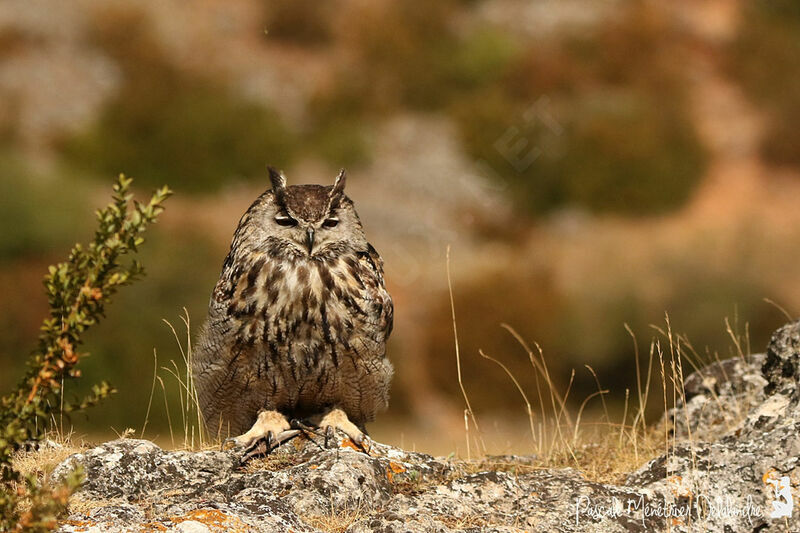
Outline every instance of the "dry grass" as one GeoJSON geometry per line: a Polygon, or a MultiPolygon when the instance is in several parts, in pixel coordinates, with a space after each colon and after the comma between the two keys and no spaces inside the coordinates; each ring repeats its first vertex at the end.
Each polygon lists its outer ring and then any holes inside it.
{"type": "Polygon", "coordinates": [[[330,509],[326,514],[316,514],[300,515],[301,520],[313,528],[330,533],[342,533],[359,520],[368,516],[360,505],[354,509],[335,509],[332,502],[330,509]]]}
{"type": "MultiPolygon", "coordinates": [[[[537,371],[541,386],[533,394],[523,389],[519,382],[503,363],[488,355],[483,356],[503,368],[521,398],[522,410],[527,415],[527,424],[517,423],[517,439],[531,441],[527,452],[515,445],[514,453],[522,455],[491,456],[481,447],[482,439],[478,429],[493,426],[489,417],[483,419],[480,426],[474,425],[463,434],[482,454],[469,453],[462,459],[453,454],[450,473],[441,479],[403,480],[392,487],[396,493],[416,494],[474,473],[489,471],[499,471],[522,474],[548,469],[574,468],[588,481],[612,484],[623,484],[627,475],[655,457],[671,454],[679,442],[694,442],[692,433],[680,438],[675,435],[669,418],[664,416],[656,423],[648,423],[644,414],[647,405],[652,402],[660,402],[662,413],[677,409],[674,414],[688,421],[689,414],[685,406],[683,384],[690,371],[701,371],[706,365],[727,358],[716,351],[701,355],[692,345],[687,337],[674,332],[667,314],[664,327],[652,326],[657,336],[651,343],[646,357],[640,356],[636,339],[631,332],[636,354],[635,362],[637,381],[632,392],[626,391],[627,400],[622,416],[614,421],[605,405],[599,414],[586,415],[585,408],[588,402],[607,393],[597,379],[597,392],[587,397],[576,411],[568,406],[569,386],[565,392],[557,391],[549,377],[545,355],[538,346],[534,352],[510,326],[503,325],[520,343],[528,353],[533,368],[537,371]]],[[[730,338],[734,356],[746,361],[750,359],[749,334],[747,326],[739,333],[735,317],[733,322],[726,320],[724,325],[730,338]]],[[[744,406],[734,406],[742,420],[747,414],[744,406]]],[[[712,399],[721,405],[722,401],[711,391],[712,399]]]]}
{"type": "Polygon", "coordinates": [[[482,529],[494,525],[486,517],[475,514],[456,517],[457,516],[444,516],[438,517],[438,521],[442,522],[447,528],[457,531],[467,529],[478,528],[482,529]]]}
{"type": "Polygon", "coordinates": [[[301,459],[296,455],[291,455],[283,453],[273,453],[266,456],[253,459],[247,462],[244,468],[247,473],[253,473],[263,471],[278,471],[295,466],[301,463],[301,459]]]}
{"type": "Polygon", "coordinates": [[[86,497],[80,493],[77,493],[70,496],[68,510],[70,514],[77,514],[85,516],[88,516],[90,512],[96,509],[117,504],[121,505],[129,503],[127,499],[121,498],[111,498],[99,500],[86,497]]]}
{"type": "Polygon", "coordinates": [[[191,340],[191,323],[188,310],[184,308],[184,313],[180,318],[185,331],[183,340],[171,322],[165,319],[163,321],[171,331],[178,347],[181,358],[180,363],[171,358],[168,365],[159,367],[157,351],[153,351],[154,363],[152,385],[145,418],[140,434],[143,439],[148,424],[157,382],[159,383],[164,402],[164,408],[168,422],[171,448],[196,451],[217,447],[222,440],[220,436],[215,439],[209,437],[205,429],[192,371],[194,353],[191,340]],[[176,443],[176,435],[169,403],[168,385],[158,371],[166,372],[168,379],[172,377],[171,386],[177,386],[180,412],[178,435],[183,438],[179,447],[176,443]]]}
{"type": "Polygon", "coordinates": [[[39,449],[34,450],[17,452],[14,457],[13,463],[15,468],[24,476],[34,475],[42,481],[48,481],[48,477],[56,466],[72,454],[79,453],[87,448],[85,444],[77,444],[69,440],[59,442],[59,441],[52,438],[47,438],[39,449]],[[54,443],[52,446],[47,443],[54,443]]]}
{"type": "MultiPolygon", "coordinates": [[[[24,477],[33,476],[43,485],[50,484],[50,476],[55,467],[71,455],[81,452],[88,448],[87,444],[74,438],[71,434],[63,435],[59,433],[50,433],[45,436],[38,449],[24,450],[18,451],[14,456],[12,462],[13,467],[24,477]]],[[[26,511],[30,506],[30,500],[24,496],[20,502],[20,511],[26,511]]],[[[24,484],[11,483],[12,490],[26,491],[24,484]]]]}

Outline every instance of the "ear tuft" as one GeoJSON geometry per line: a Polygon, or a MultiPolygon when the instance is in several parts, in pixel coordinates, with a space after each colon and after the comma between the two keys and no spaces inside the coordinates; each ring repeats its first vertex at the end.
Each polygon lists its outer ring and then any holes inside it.
{"type": "Polygon", "coordinates": [[[273,167],[268,165],[268,170],[273,192],[280,203],[283,204],[285,198],[286,180],[282,173],[273,167]]]}
{"type": "Polygon", "coordinates": [[[329,194],[329,209],[337,206],[342,197],[344,193],[344,189],[346,184],[346,173],[345,169],[341,169],[337,176],[329,194]]]}

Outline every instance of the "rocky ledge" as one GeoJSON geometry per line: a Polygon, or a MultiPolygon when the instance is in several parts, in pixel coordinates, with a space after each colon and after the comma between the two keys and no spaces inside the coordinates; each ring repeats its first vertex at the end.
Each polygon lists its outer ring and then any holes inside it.
{"type": "Polygon", "coordinates": [[[313,440],[295,439],[268,456],[241,467],[237,451],[165,451],[149,441],[129,439],[113,441],[66,459],[53,474],[57,479],[81,464],[87,477],[60,529],[64,532],[117,531],[215,531],[302,532],[329,531],[366,532],[535,531],[570,532],[717,531],[727,533],[759,531],[800,531],[799,509],[794,509],[800,451],[800,325],[798,321],[775,332],[766,354],[718,362],[688,377],[685,382],[686,403],[669,413],[676,442],[665,455],[653,459],[628,476],[624,484],[612,485],[590,482],[574,469],[531,469],[532,457],[506,457],[471,465],[372,443],[368,454],[356,449],[348,439],[340,437],[331,449],[313,440]]]}

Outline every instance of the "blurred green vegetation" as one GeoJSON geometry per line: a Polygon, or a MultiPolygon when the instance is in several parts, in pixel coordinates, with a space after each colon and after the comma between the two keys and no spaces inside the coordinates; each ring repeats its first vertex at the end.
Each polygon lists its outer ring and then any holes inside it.
{"type": "Polygon", "coordinates": [[[797,125],[800,121],[800,34],[800,3],[793,0],[771,0],[767,2],[749,2],[745,4],[739,36],[730,47],[730,68],[748,92],[768,113],[767,129],[762,146],[762,153],[770,162],[800,167],[800,138],[797,134],[797,125]]]}
{"type": "Polygon", "coordinates": [[[453,105],[453,114],[459,125],[466,150],[476,158],[484,161],[518,193],[520,206],[536,215],[568,204],[599,212],[608,211],[638,215],[660,213],[683,205],[703,174],[707,157],[690,120],[673,51],[678,36],[643,5],[633,2],[613,22],[581,35],[564,35],[530,49],[518,59],[501,82],[466,97],[453,105]]]}
{"type": "Polygon", "coordinates": [[[89,232],[93,222],[91,194],[92,184],[80,179],[59,179],[52,175],[33,171],[27,164],[8,149],[2,149],[0,153],[0,303],[0,369],[0,390],[6,391],[20,379],[25,357],[33,346],[41,319],[47,309],[42,280],[48,264],[67,254],[76,237],[89,232]]]}
{"type": "Polygon", "coordinates": [[[54,250],[66,250],[74,237],[89,227],[93,219],[89,208],[88,193],[91,189],[89,184],[80,179],[69,180],[55,179],[51,176],[34,173],[20,158],[0,150],[0,229],[0,265],[13,260],[50,253],[54,250]]]}
{"type": "Polygon", "coordinates": [[[458,4],[452,1],[431,2],[415,1],[366,5],[349,23],[343,45],[348,52],[334,76],[335,86],[325,92],[335,96],[330,103],[346,101],[356,113],[373,115],[401,110],[424,111],[440,111],[446,109],[455,97],[495,82],[502,76],[518,50],[516,41],[499,30],[483,25],[469,32],[457,31],[458,4]]]}
{"type": "Polygon", "coordinates": [[[353,83],[352,79],[346,78],[327,91],[321,91],[311,96],[309,103],[310,124],[306,140],[322,158],[335,166],[352,168],[369,162],[371,150],[370,143],[371,123],[364,115],[357,91],[346,87],[346,83],[353,83]]]}
{"type": "Polygon", "coordinates": [[[516,51],[515,43],[502,33],[487,27],[467,33],[458,33],[454,27],[455,7],[452,2],[414,2],[390,3],[376,13],[367,12],[352,29],[352,46],[358,60],[359,75],[363,80],[368,105],[376,110],[401,108],[422,111],[435,111],[444,109],[457,96],[492,83],[500,77],[516,51]]]}
{"type": "Polygon", "coordinates": [[[69,161],[98,175],[112,175],[124,169],[129,174],[142,177],[138,184],[154,186],[169,181],[177,191],[216,191],[225,181],[262,178],[267,163],[280,167],[289,164],[295,149],[295,138],[276,113],[263,105],[249,102],[237,96],[225,84],[212,79],[213,72],[201,75],[186,70],[170,62],[153,35],[146,21],[134,12],[121,11],[112,13],[96,25],[92,37],[93,41],[117,62],[124,78],[121,89],[104,108],[97,122],[88,131],[63,141],[63,151],[69,161]]]}
{"type": "Polygon", "coordinates": [[[465,146],[473,156],[487,163],[492,170],[508,181],[522,208],[533,214],[541,214],[563,206],[583,207],[596,212],[615,212],[635,215],[656,214],[682,206],[700,179],[705,165],[705,154],[688,119],[679,107],[644,91],[622,88],[550,100],[551,96],[533,103],[509,101],[495,89],[461,103],[454,114],[460,125],[465,146]],[[519,117],[516,123],[509,124],[504,117],[519,117]],[[478,100],[484,103],[480,108],[475,105],[478,100]]]}
{"type": "MultiPolygon", "coordinates": [[[[138,430],[144,421],[153,379],[154,349],[158,356],[158,373],[164,380],[173,423],[177,432],[181,415],[180,404],[181,388],[173,376],[161,367],[170,367],[173,359],[183,370],[183,360],[177,342],[164,319],[172,323],[185,348],[187,331],[180,319],[184,306],[189,313],[194,334],[205,319],[209,296],[218,277],[225,251],[210,244],[203,235],[182,231],[179,237],[156,228],[139,255],[143,264],[147,266],[147,276],[137,283],[137,290],[120,294],[103,326],[87,336],[86,348],[92,355],[81,363],[85,377],[76,390],[67,392],[80,395],[85,385],[97,379],[108,379],[120,391],[93,412],[88,413],[91,424],[74,419],[76,429],[87,430],[96,427],[112,427],[122,432],[121,422],[131,424],[138,430]]],[[[148,427],[163,438],[169,433],[161,385],[157,383],[148,427]]]]}

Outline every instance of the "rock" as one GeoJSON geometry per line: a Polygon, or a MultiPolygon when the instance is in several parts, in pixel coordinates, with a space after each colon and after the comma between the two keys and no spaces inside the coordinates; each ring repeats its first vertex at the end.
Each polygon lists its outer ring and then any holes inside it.
{"type": "MultiPolygon", "coordinates": [[[[239,452],[232,450],[195,452],[165,451],[149,441],[130,439],[112,441],[70,458],[57,467],[52,476],[57,480],[81,464],[87,477],[78,497],[90,501],[94,509],[84,515],[73,515],[60,531],[77,531],[88,524],[124,525],[128,527],[162,527],[180,532],[199,523],[213,529],[265,531],[317,531],[327,523],[348,521],[348,531],[453,531],[472,527],[500,531],[517,531],[521,528],[545,527],[549,531],[574,531],[562,524],[564,517],[572,515],[572,495],[581,494],[597,498],[631,498],[639,495],[628,487],[609,487],[586,481],[576,470],[464,473],[449,461],[372,442],[368,454],[358,451],[347,438],[339,438],[335,449],[323,449],[308,439],[287,443],[267,457],[243,468],[238,465],[239,452]]],[[[601,518],[582,531],[627,531],[624,520],[601,518]]],[[[502,457],[510,465],[526,467],[530,458],[502,457]]]]}
{"type": "Polygon", "coordinates": [[[716,440],[728,432],[735,430],[750,410],[764,401],[766,397],[764,389],[768,383],[760,371],[766,357],[762,354],[757,354],[747,358],[736,357],[715,362],[688,376],[683,384],[685,397],[675,408],[670,410],[668,414],[674,434],[677,438],[708,442],[716,440]]]}
{"type": "Polygon", "coordinates": [[[652,460],[628,477],[626,485],[644,487],[664,495],[666,503],[693,508],[694,525],[704,531],[734,532],[775,530],[796,531],[800,529],[796,511],[784,518],[771,518],[771,514],[783,501],[790,510],[797,490],[790,484],[800,476],[800,417],[797,368],[800,363],[800,321],[780,328],[773,336],[766,355],[756,355],[748,360],[737,358],[712,364],[686,379],[687,402],[669,413],[674,424],[676,441],[669,454],[652,460]],[[705,516],[696,512],[697,501],[708,506],[705,516]],[[788,485],[783,491],[779,490],[782,481],[788,485]]]}
{"type": "Polygon", "coordinates": [[[129,439],[112,441],[66,459],[52,474],[57,480],[81,464],[87,479],[74,499],[72,515],[60,525],[62,532],[148,530],[195,532],[219,531],[294,532],[343,531],[354,533],[447,532],[456,531],[641,532],[669,530],[676,532],[703,531],[730,533],[757,531],[800,531],[798,515],[771,517],[776,511],[792,509],[800,459],[800,413],[797,374],[800,363],[800,322],[777,331],[766,354],[717,362],[685,378],[686,401],[667,414],[674,429],[667,454],[648,461],[618,485],[591,482],[574,469],[537,469],[535,456],[496,456],[480,464],[431,457],[372,442],[366,454],[341,434],[331,449],[303,437],[287,442],[267,457],[241,467],[238,451],[165,451],[149,441],[129,439]]]}
{"type": "Polygon", "coordinates": [[[763,365],[762,372],[768,383],[766,390],[767,394],[782,390],[797,397],[799,392],[797,386],[800,379],[800,366],[797,355],[800,350],[800,321],[784,326],[774,333],[768,345],[766,360],[763,365]]]}

